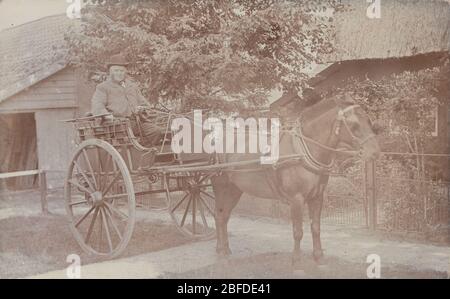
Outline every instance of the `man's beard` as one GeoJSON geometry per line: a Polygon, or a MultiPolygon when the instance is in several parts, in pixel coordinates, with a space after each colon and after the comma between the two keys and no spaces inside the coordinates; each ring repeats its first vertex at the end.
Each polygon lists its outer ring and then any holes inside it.
{"type": "Polygon", "coordinates": [[[122,82],[125,78],[125,76],[122,76],[114,75],[113,74],[112,79],[117,82],[122,82]]]}

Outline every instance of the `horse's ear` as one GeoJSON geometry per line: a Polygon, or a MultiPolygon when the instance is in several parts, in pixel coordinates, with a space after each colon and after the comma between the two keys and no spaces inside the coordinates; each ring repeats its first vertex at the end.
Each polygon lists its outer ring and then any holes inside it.
{"type": "Polygon", "coordinates": [[[384,126],[382,125],[380,121],[374,121],[372,124],[372,128],[373,132],[377,135],[382,134],[385,130],[384,126]]]}

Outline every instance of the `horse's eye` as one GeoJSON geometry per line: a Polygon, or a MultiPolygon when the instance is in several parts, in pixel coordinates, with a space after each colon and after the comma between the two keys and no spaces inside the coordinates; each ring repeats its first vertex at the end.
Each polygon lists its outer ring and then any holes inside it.
{"type": "Polygon", "coordinates": [[[361,127],[359,123],[355,122],[356,123],[353,123],[352,127],[354,128],[352,129],[359,130],[360,130],[361,127]]]}
{"type": "Polygon", "coordinates": [[[358,123],[354,123],[352,127],[352,130],[354,134],[359,136],[360,134],[361,136],[361,125],[358,123]]]}
{"type": "Polygon", "coordinates": [[[383,129],[384,129],[382,125],[378,122],[375,122],[371,127],[373,132],[377,135],[381,134],[383,133],[383,129]]]}

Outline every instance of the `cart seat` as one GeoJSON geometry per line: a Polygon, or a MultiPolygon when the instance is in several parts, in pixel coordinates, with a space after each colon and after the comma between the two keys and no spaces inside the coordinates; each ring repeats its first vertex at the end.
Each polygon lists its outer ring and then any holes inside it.
{"type": "Polygon", "coordinates": [[[172,150],[170,143],[167,143],[161,146],[156,154],[155,161],[155,163],[163,163],[172,162],[176,161],[176,155],[172,150]]]}

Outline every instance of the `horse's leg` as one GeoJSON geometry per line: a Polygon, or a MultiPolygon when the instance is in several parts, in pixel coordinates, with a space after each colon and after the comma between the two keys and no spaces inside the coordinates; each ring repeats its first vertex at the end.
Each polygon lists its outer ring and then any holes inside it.
{"type": "Polygon", "coordinates": [[[313,245],[313,257],[317,263],[323,263],[323,253],[320,236],[320,226],[321,214],[323,199],[323,192],[320,192],[318,196],[312,199],[308,203],[309,213],[311,220],[311,230],[313,245]]]}
{"type": "Polygon", "coordinates": [[[303,215],[304,203],[305,201],[303,195],[298,194],[293,198],[291,200],[291,216],[293,228],[294,246],[292,260],[293,266],[296,267],[296,266],[300,267],[301,253],[300,246],[301,240],[303,236],[303,215]]]}
{"type": "Polygon", "coordinates": [[[215,219],[217,235],[217,243],[216,252],[220,255],[230,255],[231,251],[229,244],[227,227],[231,212],[238,202],[242,194],[242,192],[232,183],[231,183],[226,175],[223,175],[218,177],[213,177],[212,181],[216,200],[215,207],[215,219]]]}

